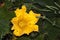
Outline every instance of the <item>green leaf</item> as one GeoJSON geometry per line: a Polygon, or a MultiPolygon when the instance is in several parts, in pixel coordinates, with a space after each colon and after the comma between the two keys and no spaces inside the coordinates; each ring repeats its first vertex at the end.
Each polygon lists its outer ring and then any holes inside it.
{"type": "Polygon", "coordinates": [[[8,11],[9,4],[8,6],[6,2],[3,8],[2,6],[0,9],[0,39],[1,40],[1,38],[2,38],[7,34],[11,31],[10,30],[11,26],[8,25],[10,25],[10,21],[13,16],[14,16],[13,13],[8,11]]]}

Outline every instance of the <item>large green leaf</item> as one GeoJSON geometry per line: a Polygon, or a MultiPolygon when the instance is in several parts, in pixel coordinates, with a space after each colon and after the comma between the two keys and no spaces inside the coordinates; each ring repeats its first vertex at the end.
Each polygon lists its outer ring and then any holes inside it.
{"type": "Polygon", "coordinates": [[[13,13],[8,11],[9,5],[11,4],[8,5],[7,1],[4,6],[5,7],[1,7],[0,9],[0,40],[1,40],[1,38],[2,38],[7,34],[10,32],[10,28],[12,28],[8,25],[10,25],[10,21],[13,16],[13,13]]]}

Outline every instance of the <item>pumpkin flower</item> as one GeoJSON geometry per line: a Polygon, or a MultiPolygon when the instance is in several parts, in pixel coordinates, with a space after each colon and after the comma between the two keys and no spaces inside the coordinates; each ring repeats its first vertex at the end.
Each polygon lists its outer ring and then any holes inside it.
{"type": "Polygon", "coordinates": [[[28,14],[26,11],[26,6],[24,4],[21,9],[17,8],[15,11],[16,17],[12,18],[11,23],[12,21],[13,26],[12,26],[11,30],[14,30],[13,33],[15,36],[22,36],[24,34],[30,35],[28,34],[34,31],[38,32],[38,25],[36,25],[37,22],[39,18],[38,17],[42,16],[39,14],[34,13],[31,9],[28,14]]]}

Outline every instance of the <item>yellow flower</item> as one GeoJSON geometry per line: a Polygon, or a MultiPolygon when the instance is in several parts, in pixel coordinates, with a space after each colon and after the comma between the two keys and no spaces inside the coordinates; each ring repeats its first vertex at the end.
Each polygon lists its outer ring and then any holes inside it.
{"type": "Polygon", "coordinates": [[[26,11],[26,6],[24,4],[21,9],[17,8],[15,12],[16,16],[17,17],[12,18],[11,23],[12,21],[13,26],[12,26],[11,30],[14,30],[13,33],[15,36],[22,36],[24,34],[30,35],[28,34],[34,31],[37,31],[38,33],[38,25],[36,25],[37,22],[39,18],[38,17],[42,16],[39,14],[34,13],[32,10],[28,13],[26,11]]]}

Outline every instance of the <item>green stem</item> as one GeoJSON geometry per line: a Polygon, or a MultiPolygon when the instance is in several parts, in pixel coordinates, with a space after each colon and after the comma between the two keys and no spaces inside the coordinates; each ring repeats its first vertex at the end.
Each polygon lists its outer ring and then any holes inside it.
{"type": "Polygon", "coordinates": [[[41,18],[46,20],[54,26],[60,29],[60,26],[51,21],[50,19],[45,16],[41,16],[41,18]]]}
{"type": "Polygon", "coordinates": [[[17,40],[17,39],[14,35],[12,39],[13,40],[17,40]]]}
{"type": "Polygon", "coordinates": [[[50,12],[50,10],[46,9],[40,9],[32,5],[32,7],[36,9],[36,10],[43,11],[50,12]]]}

